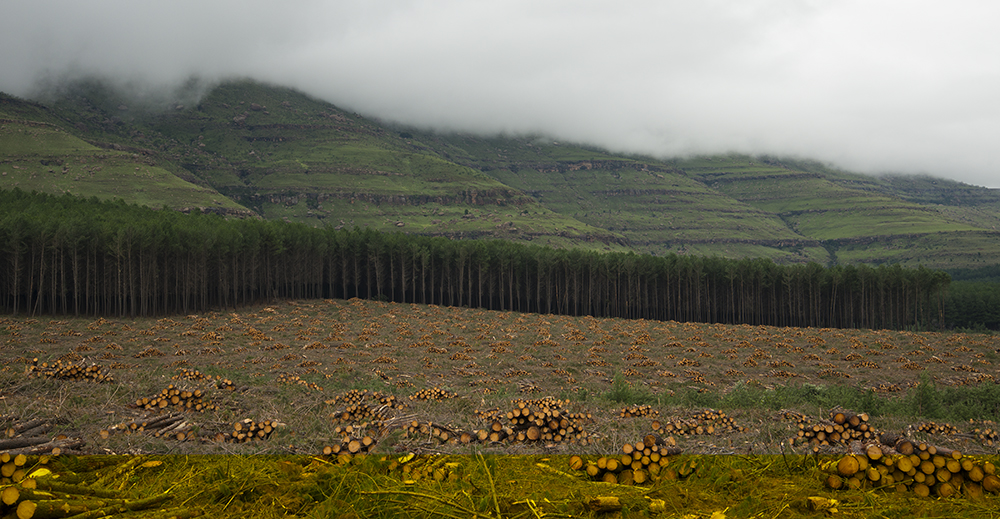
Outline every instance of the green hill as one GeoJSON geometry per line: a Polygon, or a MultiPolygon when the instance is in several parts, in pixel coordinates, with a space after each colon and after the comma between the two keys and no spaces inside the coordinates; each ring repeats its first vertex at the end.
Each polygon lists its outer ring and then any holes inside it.
{"type": "Polygon", "coordinates": [[[931,177],[863,176],[807,161],[733,155],[667,160],[622,155],[536,136],[483,136],[437,133],[379,123],[290,89],[244,80],[221,84],[196,101],[155,105],[128,99],[97,82],[68,85],[42,103],[0,95],[0,187],[122,199],[155,207],[190,208],[339,227],[364,227],[455,238],[493,238],[596,250],[625,250],[662,255],[669,253],[771,258],[780,263],[898,263],[950,269],[970,269],[995,264],[1000,256],[1000,192],[931,177]]]}

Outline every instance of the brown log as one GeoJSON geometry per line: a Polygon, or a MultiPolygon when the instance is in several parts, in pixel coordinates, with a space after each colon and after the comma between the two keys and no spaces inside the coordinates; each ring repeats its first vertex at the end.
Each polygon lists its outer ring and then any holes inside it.
{"type": "Polygon", "coordinates": [[[865,446],[865,454],[870,460],[875,461],[879,460],[883,456],[883,452],[880,446],[874,443],[870,443],[865,446]]]}
{"type": "Polygon", "coordinates": [[[10,450],[42,444],[51,440],[47,437],[40,436],[38,437],[25,437],[0,440],[0,450],[10,450]]]}
{"type": "Polygon", "coordinates": [[[65,439],[57,439],[43,443],[33,445],[18,449],[11,449],[9,452],[16,454],[35,455],[52,453],[55,451],[64,451],[68,449],[73,449],[84,446],[85,442],[81,439],[75,438],[73,439],[67,438],[65,439]]]}

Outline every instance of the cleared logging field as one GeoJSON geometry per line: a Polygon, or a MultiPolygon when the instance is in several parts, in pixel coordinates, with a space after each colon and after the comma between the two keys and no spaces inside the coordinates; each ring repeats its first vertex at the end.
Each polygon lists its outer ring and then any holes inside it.
{"type": "Polygon", "coordinates": [[[8,437],[23,435],[14,430],[39,420],[47,424],[44,434],[81,439],[68,453],[322,453],[355,439],[379,451],[604,454],[655,431],[689,454],[770,454],[834,450],[852,438],[815,428],[829,425],[832,406],[854,406],[857,413],[871,413],[871,431],[913,435],[972,454],[996,454],[994,425],[986,415],[944,424],[924,419],[932,410],[909,407],[934,404],[914,398],[920,379],[939,388],[994,388],[1000,337],[987,335],[743,326],[568,317],[362,301],[286,301],[243,310],[145,320],[1,318],[0,419],[8,437]],[[794,395],[787,408],[774,395],[794,395]],[[840,393],[853,402],[835,402],[840,393]]]}

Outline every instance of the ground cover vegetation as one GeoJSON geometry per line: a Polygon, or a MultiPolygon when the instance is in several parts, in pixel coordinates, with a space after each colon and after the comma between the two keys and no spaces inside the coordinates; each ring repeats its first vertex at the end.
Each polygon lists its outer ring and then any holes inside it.
{"type": "Polygon", "coordinates": [[[975,465],[997,454],[1000,396],[994,377],[1000,343],[995,335],[881,330],[780,327],[566,316],[352,299],[286,301],[240,309],[160,318],[5,317],[0,324],[3,348],[0,450],[23,449],[32,457],[58,449],[52,471],[76,474],[91,488],[115,488],[126,503],[168,492],[172,509],[190,508],[186,513],[264,516],[289,512],[318,517],[353,511],[360,516],[466,516],[471,509],[485,517],[594,516],[620,509],[626,517],[724,513],[731,517],[821,515],[820,503],[853,517],[886,514],[977,516],[997,500],[990,494],[918,501],[922,488],[910,478],[899,479],[903,492],[863,477],[836,471],[843,454],[888,436],[960,452],[975,465]],[[632,458],[635,468],[613,467],[646,440],[663,452],[658,462],[632,458]],[[600,478],[615,477],[616,484],[594,483],[586,470],[605,459],[600,478]],[[842,490],[831,488],[832,475],[840,478],[842,490]],[[774,484],[760,489],[760,477],[774,484]]]}

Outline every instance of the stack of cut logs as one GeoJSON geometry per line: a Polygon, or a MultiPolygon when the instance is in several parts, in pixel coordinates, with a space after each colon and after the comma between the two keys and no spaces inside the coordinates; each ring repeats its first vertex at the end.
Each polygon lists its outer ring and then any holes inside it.
{"type": "MultiPolygon", "coordinates": [[[[23,454],[11,454],[7,451],[0,453],[0,485],[4,486],[19,482],[26,478],[26,471],[31,468],[27,465],[28,457],[23,454]]],[[[9,505],[13,503],[8,503],[4,498],[5,504],[9,505]]],[[[6,496],[6,492],[2,495],[6,496]]]]}
{"type": "Polygon", "coordinates": [[[646,416],[654,417],[659,416],[659,412],[655,410],[649,405],[642,404],[644,405],[633,405],[622,409],[619,414],[620,418],[641,417],[648,417],[646,416]]]}
{"type": "Polygon", "coordinates": [[[183,368],[178,369],[178,374],[173,376],[172,379],[175,380],[183,379],[195,382],[211,382],[214,378],[216,387],[219,389],[230,390],[230,391],[235,390],[235,385],[230,379],[217,376],[213,377],[209,375],[206,375],[195,369],[183,368]]]}
{"type": "Polygon", "coordinates": [[[323,455],[340,457],[345,455],[350,456],[367,453],[373,449],[377,443],[376,439],[368,435],[364,435],[359,438],[354,436],[344,436],[339,444],[328,445],[323,448],[323,455]]]}
{"type": "Polygon", "coordinates": [[[394,395],[387,395],[377,391],[369,392],[367,389],[363,390],[352,389],[332,399],[324,401],[327,405],[333,405],[339,404],[350,405],[360,404],[368,401],[372,401],[398,409],[404,409],[405,403],[399,402],[394,395]]]}
{"type": "Polygon", "coordinates": [[[656,434],[649,434],[640,442],[633,444],[624,443],[619,456],[603,456],[596,460],[587,460],[575,455],[570,457],[570,469],[585,472],[592,480],[627,485],[638,485],[649,484],[662,478],[669,479],[676,479],[676,473],[667,467],[668,457],[680,454],[681,450],[656,434]]]}
{"type": "Polygon", "coordinates": [[[23,422],[15,423],[4,431],[5,438],[0,439],[0,451],[4,451],[14,455],[19,454],[30,455],[72,453],[86,444],[81,438],[71,438],[64,434],[53,436],[47,434],[57,422],[44,419],[33,419],[23,422]]]}
{"type": "MultiPolygon", "coordinates": [[[[8,463],[18,468],[11,475],[0,480],[0,517],[24,519],[45,519],[67,517],[103,517],[120,516],[127,517],[144,510],[162,508],[171,495],[166,492],[139,499],[127,499],[117,488],[119,482],[94,476],[89,485],[73,482],[80,475],[70,474],[66,477],[56,472],[56,464],[48,462],[48,456],[23,456],[0,452],[0,462],[5,468],[8,463]]],[[[144,456],[133,456],[110,472],[109,476],[121,475],[135,469],[146,460],[144,456]]],[[[200,513],[190,509],[175,508],[170,510],[160,510],[161,517],[192,517],[200,513]]],[[[117,457],[106,457],[111,461],[117,457]]]]}
{"type": "Polygon", "coordinates": [[[954,425],[947,423],[924,422],[914,427],[915,431],[927,433],[933,435],[937,435],[942,436],[960,434],[960,430],[954,425]]]}
{"type": "Polygon", "coordinates": [[[984,492],[1000,493],[1000,478],[995,474],[996,468],[992,463],[963,456],[960,452],[913,441],[897,435],[883,434],[880,438],[866,443],[856,442],[852,445],[853,453],[827,462],[822,466],[826,470],[825,483],[831,489],[871,487],[881,488],[899,492],[911,491],[920,496],[950,497],[961,492],[970,498],[980,498],[984,492]]]}
{"type": "Polygon", "coordinates": [[[265,420],[261,423],[248,418],[233,424],[233,430],[227,435],[217,436],[218,439],[233,443],[241,443],[253,440],[267,440],[275,429],[284,425],[279,422],[271,420],[265,420]]]}
{"type": "Polygon", "coordinates": [[[854,413],[850,411],[835,409],[830,412],[830,420],[823,420],[810,424],[802,420],[798,422],[799,429],[796,436],[791,439],[792,444],[810,444],[815,451],[824,446],[839,445],[847,445],[853,441],[870,441],[876,439],[877,434],[868,424],[869,417],[867,413],[854,413]]]}
{"type": "Polygon", "coordinates": [[[992,421],[984,421],[981,427],[974,427],[970,432],[976,436],[982,443],[988,446],[992,446],[997,443],[1000,443],[1000,432],[997,431],[996,424],[992,421]]]}
{"type": "Polygon", "coordinates": [[[654,433],[664,436],[675,435],[709,435],[726,432],[745,432],[745,428],[736,424],[734,420],[721,411],[710,409],[694,415],[689,419],[680,418],[665,422],[654,420],[651,425],[654,433]]]}
{"type": "Polygon", "coordinates": [[[362,423],[368,420],[384,420],[393,409],[403,409],[406,405],[396,400],[395,396],[364,390],[360,391],[355,389],[329,400],[324,401],[327,405],[345,404],[345,408],[330,414],[334,422],[347,423],[362,423]],[[375,405],[368,405],[370,400],[375,405]]]}
{"type": "Polygon", "coordinates": [[[171,406],[181,408],[182,410],[203,411],[214,410],[218,409],[215,405],[208,402],[203,399],[203,393],[200,389],[192,390],[183,390],[171,384],[161,391],[159,395],[149,398],[144,397],[137,400],[135,405],[147,409],[165,409],[171,406]]]}
{"type": "Polygon", "coordinates": [[[196,435],[193,431],[195,425],[186,419],[183,414],[164,414],[166,415],[153,416],[114,426],[107,430],[100,431],[101,436],[106,439],[111,433],[119,431],[127,434],[145,432],[155,437],[182,441],[195,439],[196,435]]]}
{"type": "Polygon", "coordinates": [[[345,409],[329,414],[334,423],[363,423],[369,420],[380,420],[385,418],[390,408],[386,405],[379,406],[374,408],[365,403],[361,403],[347,406],[345,409]]]}
{"type": "Polygon", "coordinates": [[[315,391],[323,391],[323,387],[315,383],[306,381],[307,380],[302,379],[297,375],[285,373],[280,373],[277,378],[277,382],[293,385],[300,385],[315,391]]]}
{"type": "Polygon", "coordinates": [[[475,431],[476,438],[480,441],[499,442],[503,441],[526,442],[542,441],[547,442],[567,442],[585,445],[589,442],[590,435],[582,429],[581,422],[592,419],[589,413],[571,413],[562,409],[563,401],[550,398],[525,400],[519,399],[512,401],[512,409],[505,413],[498,410],[484,413],[476,412],[490,423],[488,428],[475,431]]]}
{"type": "Polygon", "coordinates": [[[438,423],[413,420],[408,423],[406,430],[409,436],[425,438],[439,443],[464,444],[483,442],[497,443],[506,442],[539,442],[554,443],[565,442],[585,445],[589,443],[591,436],[581,428],[582,422],[592,420],[591,415],[587,413],[572,413],[562,409],[563,401],[547,397],[540,399],[516,399],[511,401],[512,409],[506,412],[496,409],[485,411],[475,410],[476,415],[488,423],[488,427],[481,429],[465,430],[438,423]]]}
{"type": "Polygon", "coordinates": [[[45,362],[39,363],[38,359],[34,358],[28,372],[29,376],[53,378],[67,380],[83,380],[101,383],[106,382],[112,382],[113,378],[110,374],[106,372],[102,366],[94,364],[86,365],[83,360],[76,362],[64,362],[61,358],[50,364],[45,362]]]}
{"type": "Polygon", "coordinates": [[[409,400],[440,400],[454,398],[458,396],[456,393],[436,387],[420,390],[414,394],[409,396],[409,400]]]}

